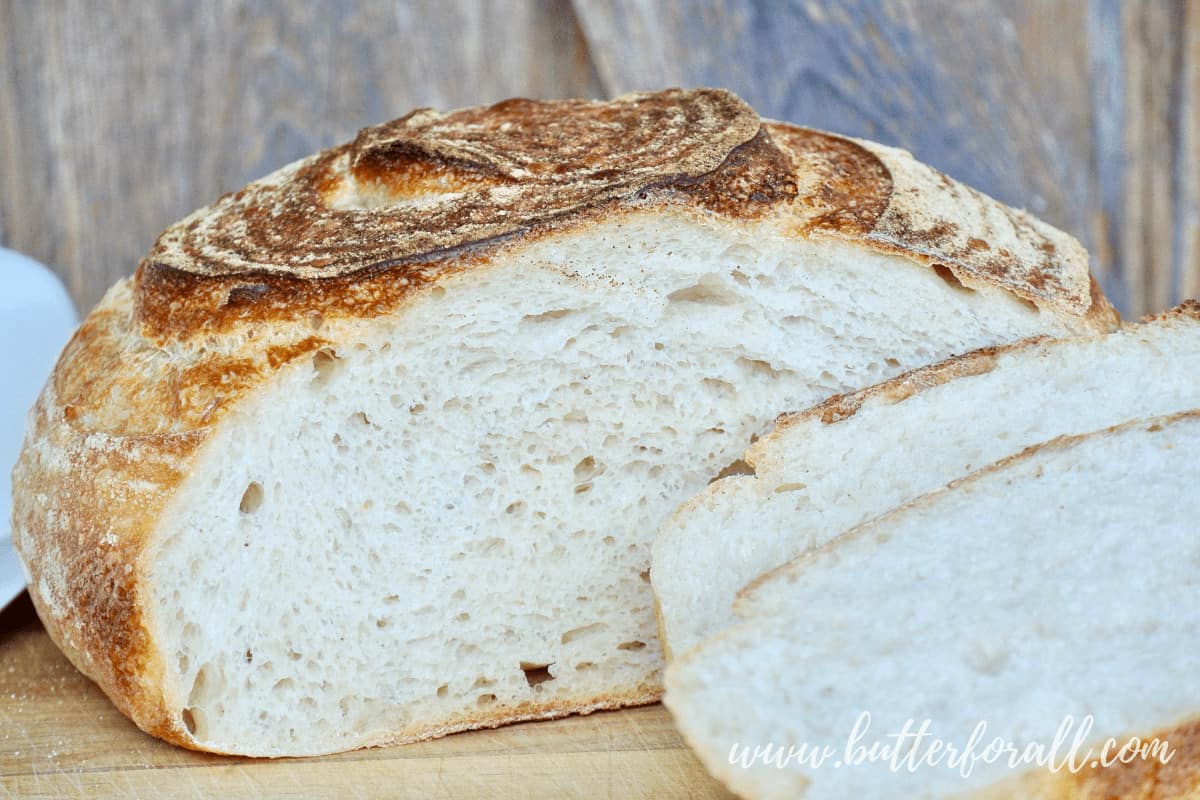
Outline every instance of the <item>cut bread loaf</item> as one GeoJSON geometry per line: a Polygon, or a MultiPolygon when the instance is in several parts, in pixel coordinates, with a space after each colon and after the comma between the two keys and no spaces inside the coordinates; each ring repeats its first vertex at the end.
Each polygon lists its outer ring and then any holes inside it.
{"type": "Polygon", "coordinates": [[[651,576],[659,612],[662,643],[668,655],[681,653],[736,620],[731,606],[736,593],[752,579],[866,521],[984,465],[1056,436],[1083,433],[1145,416],[1167,414],[1200,407],[1200,304],[1190,301],[1171,312],[1105,336],[1036,341],[982,350],[917,370],[867,389],[830,399],[806,411],[781,418],[775,429],[750,447],[743,458],[755,473],[730,476],[713,483],[668,520],[654,543],[651,576]]]}
{"type": "Polygon", "coordinates": [[[112,288],[69,345],[35,409],[15,478],[14,533],[40,615],[63,650],[144,730],[191,748],[259,755],[302,755],[418,739],[476,727],[657,700],[662,666],[648,575],[650,540],[666,514],[733,459],[778,413],[958,352],[1025,337],[1110,330],[1117,318],[1089,278],[1086,255],[1072,238],[955,183],[898,151],[761,119],[729,92],[675,90],[602,103],[513,101],[445,114],[420,110],[227,195],[166,231],[132,279],[112,288]]]}
{"type": "MultiPolygon", "coordinates": [[[[1200,675],[1194,658],[1200,630],[1200,540],[1192,499],[1200,474],[1200,411],[1052,441],[997,463],[854,530],[755,582],[738,601],[742,622],[677,657],[666,670],[666,702],[683,734],[712,773],[746,798],[886,798],[991,796],[1024,798],[1195,797],[1200,787],[1200,739],[1193,718],[1200,716],[1200,675]],[[1095,719],[1087,744],[1136,735],[1172,741],[1176,756],[1165,766],[1153,758],[1104,769],[1052,772],[1032,764],[1021,770],[980,759],[965,779],[950,761],[931,767],[924,761],[936,737],[964,751],[979,721],[987,722],[976,757],[997,737],[1023,751],[1032,742],[1049,748],[1066,716],[1095,719]],[[891,744],[910,718],[915,732],[929,719],[928,737],[914,751],[915,770],[869,759],[836,767],[862,711],[870,714],[869,727],[858,745],[891,744]],[[729,763],[736,747],[829,745],[838,753],[822,766],[742,766],[729,763]]],[[[1082,726],[1076,724],[1056,753],[1064,759],[1082,726]]],[[[1089,767],[1086,748],[1075,753],[1089,767]]]]}

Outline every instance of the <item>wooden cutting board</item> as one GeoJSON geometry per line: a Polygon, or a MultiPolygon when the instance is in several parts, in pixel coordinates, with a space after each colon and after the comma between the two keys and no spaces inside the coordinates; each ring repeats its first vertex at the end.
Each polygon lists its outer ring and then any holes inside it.
{"type": "Polygon", "coordinates": [[[146,736],[116,710],[96,687],[74,669],[45,634],[26,595],[0,614],[0,797],[43,798],[339,798],[411,797],[418,798],[730,798],[705,771],[677,734],[666,711],[660,705],[466,733],[412,745],[358,751],[329,757],[279,760],[231,758],[191,752],[146,736]]]}

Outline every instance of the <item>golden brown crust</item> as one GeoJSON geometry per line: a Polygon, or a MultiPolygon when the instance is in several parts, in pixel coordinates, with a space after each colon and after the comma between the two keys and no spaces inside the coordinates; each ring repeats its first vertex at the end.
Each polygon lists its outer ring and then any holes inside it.
{"type": "MultiPolygon", "coordinates": [[[[121,711],[151,733],[169,738],[173,723],[161,700],[162,661],[144,621],[145,549],[175,488],[185,476],[193,454],[207,436],[207,428],[178,434],[114,436],[81,428],[72,403],[64,401],[56,386],[62,384],[81,393],[98,384],[86,377],[87,364],[98,370],[111,369],[120,351],[121,323],[127,316],[103,301],[95,316],[77,332],[60,361],[56,377],[44,391],[31,415],[32,423],[13,475],[13,543],[30,573],[29,592],[51,637],[81,671],[96,681],[121,711]]],[[[118,286],[105,300],[120,299],[124,294],[118,286]]]]}
{"type": "MultiPolygon", "coordinates": [[[[928,264],[944,264],[965,284],[1000,286],[1079,330],[1110,326],[1106,302],[1091,291],[1085,258],[1070,236],[1018,219],[1006,229],[991,222],[1009,212],[943,178],[934,180],[904,154],[832,135],[760,120],[742,101],[725,91],[673,91],[600,103],[515,101],[440,115],[426,110],[364,132],[354,141],[285,168],[197,212],[165,232],[133,279],[115,286],[72,339],[40,401],[14,477],[14,540],[33,577],[35,601],[52,637],[140,727],[182,744],[187,736],[161,694],[162,656],[145,632],[142,581],[159,520],[200,449],[224,414],[288,363],[348,341],[350,327],[400,310],[412,297],[469,270],[481,270],[536,238],[603,224],[620,215],[671,212],[703,225],[737,225],[770,236],[833,237],[928,264]],[[987,259],[958,245],[976,236],[976,225],[996,238],[987,259]],[[952,220],[935,231],[920,227],[935,213],[952,220]]],[[[641,690],[627,698],[582,698],[554,709],[533,709],[465,720],[467,727],[654,699],[641,690]]]]}
{"type": "Polygon", "coordinates": [[[1176,306],[1165,311],[1143,317],[1143,322],[1147,323],[1163,321],[1169,321],[1175,319],[1187,319],[1200,320],[1200,300],[1192,299],[1186,299],[1176,306]]]}
{"type": "MultiPolygon", "coordinates": [[[[1078,241],[1022,211],[1006,206],[916,160],[906,152],[867,141],[847,139],[774,122],[767,127],[781,146],[791,149],[797,161],[809,164],[827,162],[828,167],[815,173],[830,173],[838,179],[819,182],[834,209],[805,222],[807,234],[842,238],[921,261],[967,289],[994,284],[1039,308],[1064,310],[1085,317],[1096,330],[1110,330],[1120,320],[1089,273],[1087,253],[1078,241]]],[[[801,196],[806,197],[801,170],[801,196]]]]}
{"type": "Polygon", "coordinates": [[[850,418],[869,400],[880,397],[891,403],[898,403],[918,393],[948,382],[956,378],[983,374],[993,369],[1000,354],[1016,351],[1046,341],[1049,337],[1031,337],[1014,343],[983,348],[905,373],[864,389],[832,396],[818,405],[803,411],[780,415],[771,434],[761,438],[748,451],[745,457],[748,463],[755,464],[759,452],[766,447],[777,432],[815,418],[828,425],[850,418]]]}
{"type": "MultiPolygon", "coordinates": [[[[725,90],[671,90],[655,94],[628,95],[609,102],[508,100],[486,108],[471,108],[443,114],[424,108],[395,121],[362,130],[353,142],[320,153],[227,196],[166,230],[149,255],[149,261],[204,277],[268,273],[309,279],[330,277],[401,263],[443,251],[513,235],[580,211],[660,187],[693,182],[715,171],[734,150],[760,136],[760,119],[744,101],[725,90]]],[[[786,162],[777,163],[778,179],[790,179],[786,162]]],[[[761,165],[762,159],[747,159],[748,166],[761,165]]]]}
{"type": "Polygon", "coordinates": [[[245,321],[343,313],[363,317],[389,312],[405,296],[450,270],[478,267],[508,244],[639,209],[670,204],[746,221],[780,209],[790,235],[838,237],[944,269],[963,283],[997,285],[1040,307],[1085,317],[1093,328],[1112,328],[1116,316],[1089,276],[1086,255],[1076,240],[920,164],[901,151],[782,123],[762,123],[745,102],[722,90],[703,89],[632,95],[605,102],[515,100],[441,115],[426,109],[361,132],[355,140],[295,163],[199,210],[162,233],[140,271],[136,313],[151,337],[176,338],[221,331],[245,321]]]}
{"type": "MultiPolygon", "coordinates": [[[[731,218],[758,219],[777,203],[789,201],[797,194],[790,160],[762,131],[734,149],[711,171],[695,178],[679,174],[670,181],[636,189],[633,197],[601,199],[573,207],[552,217],[538,212],[523,220],[518,229],[481,240],[464,240],[432,252],[411,254],[313,277],[282,272],[211,272],[182,268],[151,256],[138,269],[135,315],[149,337],[178,340],[225,332],[235,327],[256,322],[317,324],[327,318],[369,318],[392,312],[405,298],[453,273],[482,268],[506,249],[539,236],[656,205],[682,204],[731,218]]],[[[515,209],[498,209],[509,223],[516,224],[515,209]]],[[[161,238],[155,252],[164,246],[161,238]]]]}

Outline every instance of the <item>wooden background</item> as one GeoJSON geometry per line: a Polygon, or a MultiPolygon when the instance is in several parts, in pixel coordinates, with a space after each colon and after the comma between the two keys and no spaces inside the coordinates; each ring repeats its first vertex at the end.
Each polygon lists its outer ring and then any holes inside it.
{"type": "Polygon", "coordinates": [[[806,0],[786,3],[743,0],[579,0],[272,3],[241,0],[142,2],[135,0],[0,0],[0,242],[55,265],[81,308],[89,308],[113,279],[130,272],[164,226],[201,204],[299,156],[350,137],[362,126],[395,117],[416,106],[455,107],[520,95],[597,97],[670,85],[722,85],[741,93],[764,114],[907,147],[921,159],[1014,205],[1023,206],[1085,240],[1105,289],[1126,316],[1157,309],[1200,292],[1200,139],[1200,2],[1160,0],[806,0]]]}

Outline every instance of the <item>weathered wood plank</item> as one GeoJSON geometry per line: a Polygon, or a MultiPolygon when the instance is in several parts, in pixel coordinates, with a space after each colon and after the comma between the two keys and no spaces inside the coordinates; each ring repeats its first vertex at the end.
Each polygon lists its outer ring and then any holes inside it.
{"type": "Polygon", "coordinates": [[[1123,52],[1125,63],[1125,103],[1124,146],[1126,157],[1123,187],[1122,256],[1130,309],[1152,309],[1167,303],[1176,287],[1173,278],[1176,219],[1172,204],[1176,201],[1173,174],[1178,156],[1176,149],[1177,121],[1173,117],[1177,100],[1175,78],[1181,65],[1182,8],[1179,2],[1155,2],[1142,5],[1128,4],[1122,8],[1123,52]]]}
{"type": "Polygon", "coordinates": [[[280,165],[350,136],[361,126],[389,119],[418,106],[456,107],[517,95],[596,96],[602,92],[567,0],[492,3],[484,0],[270,4],[231,0],[209,3],[66,0],[35,4],[4,0],[0,12],[0,241],[59,267],[76,301],[86,310],[117,277],[129,273],[163,227],[194,208],[280,165]]]}
{"type": "Polygon", "coordinates": [[[1177,294],[1181,297],[1200,298],[1200,0],[1189,0],[1186,4],[1182,23],[1183,34],[1181,75],[1177,78],[1179,105],[1176,115],[1179,126],[1176,177],[1178,192],[1175,209],[1175,229],[1178,245],[1173,273],[1178,285],[1177,294]]]}

